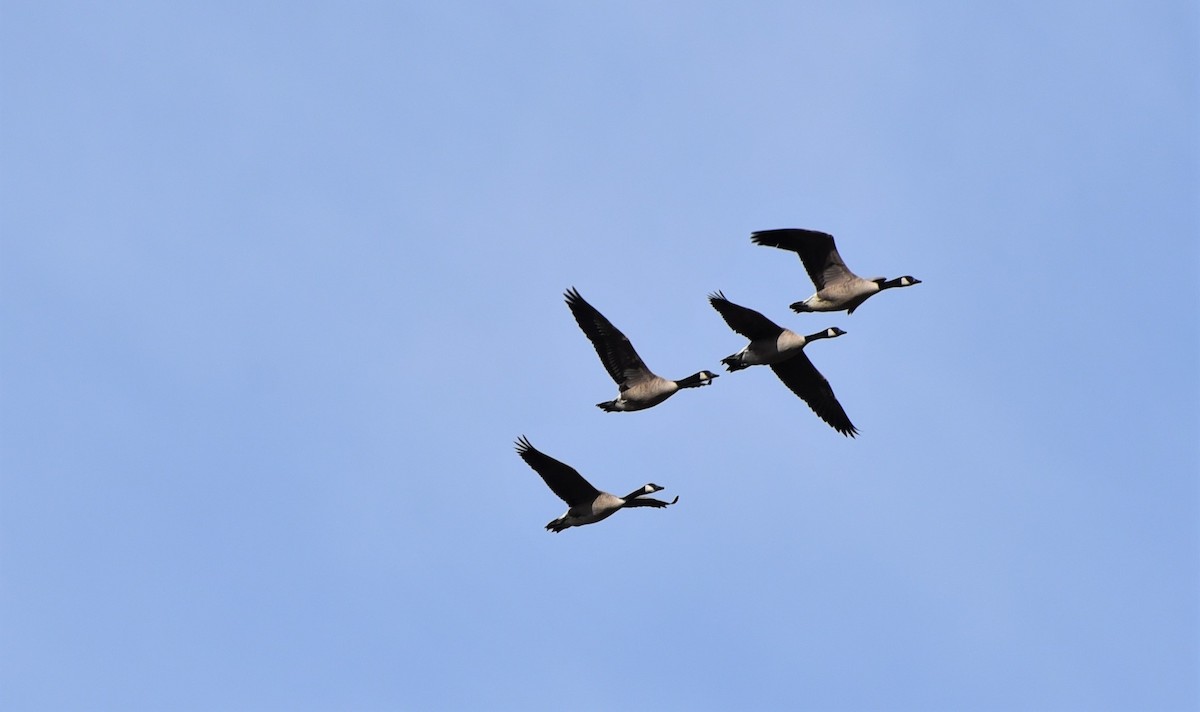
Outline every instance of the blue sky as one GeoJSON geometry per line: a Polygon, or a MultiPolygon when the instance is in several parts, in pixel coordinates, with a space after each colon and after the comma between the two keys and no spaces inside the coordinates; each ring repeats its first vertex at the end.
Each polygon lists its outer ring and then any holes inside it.
{"type": "Polygon", "coordinates": [[[0,707],[15,710],[342,710],[441,709],[1186,710],[1200,708],[1200,293],[1199,13],[1193,2],[509,3],[2,3],[0,9],[0,707]],[[810,351],[862,434],[850,441],[822,424],[764,368],[738,372],[643,413],[604,414],[593,406],[616,392],[561,299],[572,285],[628,334],[653,370],[679,379],[743,346],[704,299],[714,289],[800,332],[838,325],[849,333],[810,351]],[[833,232],[849,265],[864,276],[915,274],[924,284],[874,298],[854,314],[792,314],[786,306],[813,291],[794,256],[749,243],[751,230],[800,226],[833,232]],[[555,536],[541,528],[565,508],[511,450],[519,434],[617,494],[653,480],[681,501],[669,510],[634,510],[555,536]]]}

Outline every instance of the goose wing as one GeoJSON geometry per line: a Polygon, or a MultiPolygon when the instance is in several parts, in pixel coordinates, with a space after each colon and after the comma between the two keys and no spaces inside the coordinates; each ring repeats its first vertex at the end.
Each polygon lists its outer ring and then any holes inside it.
{"type": "Polygon", "coordinates": [[[540,475],[550,489],[571,507],[594,500],[601,493],[572,467],[539,451],[529,442],[525,436],[521,436],[516,442],[516,451],[527,464],[540,475]]]}
{"type": "Polygon", "coordinates": [[[625,500],[625,507],[648,507],[663,508],[675,504],[679,498],[677,495],[671,502],[664,501],[648,497],[641,497],[625,500]]]}
{"type": "Polygon", "coordinates": [[[770,367],[784,384],[794,393],[806,402],[816,415],[840,433],[852,437],[858,432],[848,417],[835,395],[828,381],[815,367],[805,353],[801,352],[794,357],[779,363],[771,364],[770,367]]]}
{"type": "Polygon", "coordinates": [[[565,293],[566,302],[581,329],[592,343],[603,365],[618,386],[624,386],[627,380],[652,375],[626,336],[583,298],[576,289],[572,288],[565,293]]]}
{"type": "Polygon", "coordinates": [[[731,329],[752,341],[760,339],[777,337],[784,329],[757,311],[735,304],[726,299],[722,292],[717,292],[708,296],[711,305],[719,312],[731,329]]]}
{"type": "Polygon", "coordinates": [[[770,246],[798,253],[805,269],[818,291],[825,289],[827,284],[857,277],[844,263],[837,250],[833,236],[827,233],[803,229],[776,229],[751,233],[751,239],[756,244],[770,246]]]}

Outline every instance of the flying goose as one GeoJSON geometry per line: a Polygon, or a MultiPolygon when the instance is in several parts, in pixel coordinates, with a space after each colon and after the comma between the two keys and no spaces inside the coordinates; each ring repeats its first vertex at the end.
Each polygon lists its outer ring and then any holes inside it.
{"type": "Polygon", "coordinates": [[[791,309],[799,313],[810,312],[829,312],[845,310],[850,315],[868,298],[885,289],[911,286],[922,283],[919,279],[907,275],[889,280],[883,277],[863,279],[851,272],[838,253],[833,236],[824,232],[802,229],[776,229],[751,233],[753,243],[792,251],[798,254],[807,272],[818,291],[807,299],[791,304],[791,309]]]}
{"type": "Polygon", "coordinates": [[[750,343],[740,351],[722,360],[731,373],[755,365],[769,365],[781,381],[794,393],[806,402],[819,417],[841,434],[852,437],[858,432],[839,403],[828,381],[815,367],[804,352],[804,347],[814,340],[837,337],[847,333],[835,326],[810,335],[803,336],[779,326],[758,312],[728,301],[721,292],[709,295],[709,301],[734,331],[750,339],[750,343]]]}
{"type": "Polygon", "coordinates": [[[567,304],[581,329],[592,343],[602,363],[619,388],[619,396],[614,400],[600,403],[596,406],[607,412],[644,410],[664,401],[680,389],[709,385],[717,375],[707,371],[701,371],[681,380],[673,381],[658,376],[649,370],[637,353],[628,338],[597,310],[584,300],[577,290],[571,288],[564,294],[567,304]]]}
{"type": "Polygon", "coordinates": [[[677,503],[678,496],[670,502],[642,496],[664,490],[661,486],[651,483],[646,484],[622,498],[600,491],[593,486],[572,467],[537,450],[523,435],[516,442],[516,451],[525,462],[540,475],[550,489],[570,506],[564,515],[548,523],[545,528],[557,533],[573,526],[581,526],[603,520],[622,508],[633,507],[649,507],[662,508],[677,503]]]}

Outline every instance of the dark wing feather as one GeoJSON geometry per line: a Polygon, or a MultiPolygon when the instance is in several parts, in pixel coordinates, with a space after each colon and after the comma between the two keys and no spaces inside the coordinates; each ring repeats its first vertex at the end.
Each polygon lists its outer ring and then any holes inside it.
{"type": "Polygon", "coordinates": [[[818,291],[824,289],[827,282],[856,277],[846,266],[838,252],[833,236],[823,232],[801,229],[777,229],[751,233],[751,238],[754,243],[792,251],[798,254],[807,272],[818,291]]]}
{"type": "Polygon", "coordinates": [[[635,350],[628,338],[597,310],[584,300],[577,290],[571,288],[564,294],[567,304],[579,326],[593,345],[602,363],[612,378],[619,386],[624,385],[629,371],[640,371],[648,374],[649,370],[635,350]]]}
{"type": "Polygon", "coordinates": [[[525,437],[521,436],[516,442],[516,451],[525,462],[540,475],[550,489],[571,507],[594,500],[601,493],[572,467],[545,454],[533,447],[525,437]]]}
{"type": "Polygon", "coordinates": [[[784,329],[756,311],[733,303],[725,298],[722,292],[709,295],[710,304],[719,312],[731,329],[752,341],[760,339],[777,337],[784,329]]]}
{"type": "Polygon", "coordinates": [[[663,508],[675,504],[679,498],[677,495],[671,502],[667,502],[649,497],[642,497],[626,500],[625,507],[646,507],[663,508]]]}
{"type": "Polygon", "coordinates": [[[859,432],[851,422],[835,395],[827,379],[818,371],[805,354],[802,352],[790,359],[770,366],[780,380],[794,393],[806,402],[815,414],[840,433],[852,437],[859,432]]]}

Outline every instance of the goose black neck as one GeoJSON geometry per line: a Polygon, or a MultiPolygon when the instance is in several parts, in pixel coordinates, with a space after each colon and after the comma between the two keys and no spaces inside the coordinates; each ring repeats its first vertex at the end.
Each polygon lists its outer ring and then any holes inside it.
{"type": "Polygon", "coordinates": [[[627,495],[623,498],[626,502],[637,498],[645,494],[644,486],[639,488],[633,492],[627,495]]]}
{"type": "Polygon", "coordinates": [[[702,371],[675,382],[681,388],[695,387],[707,385],[716,375],[702,371]]]}
{"type": "Polygon", "coordinates": [[[879,282],[881,289],[910,286],[920,283],[920,281],[912,277],[904,276],[879,282]]]}

